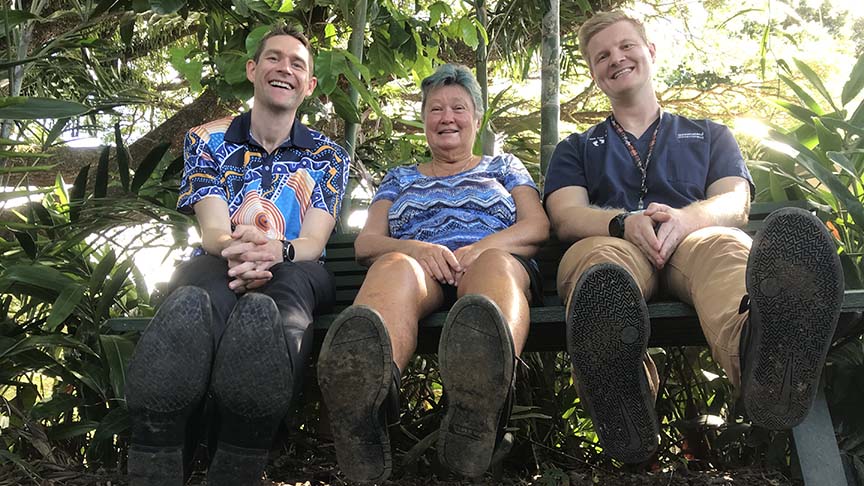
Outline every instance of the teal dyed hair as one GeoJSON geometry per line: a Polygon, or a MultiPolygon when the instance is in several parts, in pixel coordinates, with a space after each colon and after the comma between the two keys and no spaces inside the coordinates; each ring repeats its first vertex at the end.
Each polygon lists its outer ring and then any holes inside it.
{"type": "Polygon", "coordinates": [[[475,119],[481,120],[484,112],[480,86],[470,69],[463,65],[450,64],[446,64],[441,66],[432,74],[421,81],[421,112],[425,114],[426,99],[430,92],[442,86],[456,85],[460,86],[466,90],[472,99],[474,106],[475,119]]]}

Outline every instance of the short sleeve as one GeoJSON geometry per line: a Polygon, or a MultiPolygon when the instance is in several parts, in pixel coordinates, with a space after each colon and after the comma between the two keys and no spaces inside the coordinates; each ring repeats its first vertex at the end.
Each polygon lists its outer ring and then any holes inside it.
{"type": "Polygon", "coordinates": [[[578,134],[572,134],[557,144],[550,161],[544,183],[543,200],[544,204],[550,194],[563,187],[574,186],[588,187],[585,171],[580,138],[578,134]]]}
{"type": "Polygon", "coordinates": [[[325,146],[333,153],[327,154],[323,152],[320,156],[327,160],[330,169],[324,171],[322,178],[319,182],[311,200],[312,207],[326,211],[335,218],[338,216],[344,196],[348,181],[350,161],[348,154],[338,145],[332,143],[325,146]]]}
{"type": "Polygon", "coordinates": [[[192,130],[187,132],[184,142],[184,173],[181,181],[177,206],[178,210],[187,214],[193,213],[193,206],[199,201],[207,197],[218,197],[227,201],[227,195],[224,187],[219,184],[220,178],[220,168],[213,158],[208,145],[201,137],[192,130]]]}
{"type": "Polygon", "coordinates": [[[379,200],[395,201],[401,191],[401,186],[398,174],[398,168],[389,171],[385,176],[380,185],[372,201],[373,204],[379,200]]]}
{"type": "Polygon", "coordinates": [[[505,171],[504,171],[502,184],[510,193],[517,186],[527,185],[537,190],[537,186],[521,160],[512,154],[503,155],[506,159],[505,171]]]}
{"type": "Polygon", "coordinates": [[[751,194],[755,194],[755,188],[740,149],[730,129],[724,125],[708,122],[712,135],[709,157],[709,167],[706,184],[706,188],[716,181],[725,177],[741,177],[749,182],[751,189],[751,194]]]}

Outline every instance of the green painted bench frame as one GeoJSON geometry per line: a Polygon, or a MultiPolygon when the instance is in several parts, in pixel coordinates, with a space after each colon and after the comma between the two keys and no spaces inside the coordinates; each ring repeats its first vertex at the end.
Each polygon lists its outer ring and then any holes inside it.
{"type": "MultiPolygon", "coordinates": [[[[804,423],[792,430],[805,485],[827,486],[852,484],[844,470],[823,391],[820,390],[813,408],[804,423]]],[[[544,305],[531,307],[531,327],[525,351],[563,351],[565,346],[564,306],[556,293],[555,280],[557,265],[567,246],[552,240],[544,246],[536,257],[544,280],[544,305]]],[[[314,322],[316,347],[320,345],[326,332],[339,310],[351,304],[364,279],[366,268],[356,263],[353,244],[356,235],[337,235],[328,241],[326,265],[334,275],[336,287],[336,303],[333,313],[318,315],[314,322]]],[[[685,346],[707,346],[696,314],[692,307],[683,302],[651,302],[648,306],[651,322],[651,334],[649,343],[650,347],[685,346]]],[[[446,314],[439,311],[420,322],[418,345],[418,353],[435,353],[446,314]]],[[[864,290],[847,290],[844,297],[841,319],[857,319],[864,310],[864,290]]],[[[753,235],[761,228],[764,218],[773,210],[790,204],[758,203],[751,206],[750,221],[745,231],[753,235]]],[[[141,332],[146,326],[150,318],[110,318],[108,324],[113,332],[141,332]]],[[[799,203],[798,207],[807,207],[806,203],[799,203]]]]}

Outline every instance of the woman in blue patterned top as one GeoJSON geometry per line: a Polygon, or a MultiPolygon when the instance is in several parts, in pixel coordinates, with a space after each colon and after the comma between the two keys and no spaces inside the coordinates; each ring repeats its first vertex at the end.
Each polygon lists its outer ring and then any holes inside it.
{"type": "Polygon", "coordinates": [[[432,161],[394,169],[386,175],[370,207],[367,223],[354,244],[358,261],[370,267],[354,305],[345,310],[330,328],[319,357],[319,381],[330,416],[338,462],[349,480],[382,482],[392,471],[387,425],[398,421],[399,377],[416,349],[418,320],[455,301],[447,317],[439,345],[440,370],[448,404],[440,429],[437,450],[442,463],[458,474],[476,478],[487,470],[509,414],[509,398],[514,375],[514,363],[525,342],[529,326],[529,303],[542,298],[538,268],[531,258],[549,235],[549,222],[541,206],[538,190],[521,161],[512,155],[478,156],[472,152],[483,114],[479,85],[467,67],[446,64],[422,82],[422,118],[432,161]]]}

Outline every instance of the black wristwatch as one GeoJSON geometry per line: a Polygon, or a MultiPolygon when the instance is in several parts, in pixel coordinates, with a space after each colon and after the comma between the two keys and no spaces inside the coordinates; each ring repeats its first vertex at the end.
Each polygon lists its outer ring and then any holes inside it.
{"type": "Polygon", "coordinates": [[[283,262],[293,262],[295,257],[295,249],[291,241],[286,240],[282,240],[282,246],[283,244],[282,252],[282,256],[283,262]]]}
{"type": "Polygon", "coordinates": [[[625,227],[625,221],[627,217],[632,213],[629,212],[622,212],[613,217],[610,221],[608,227],[608,232],[611,237],[620,238],[624,239],[625,227]]]}

